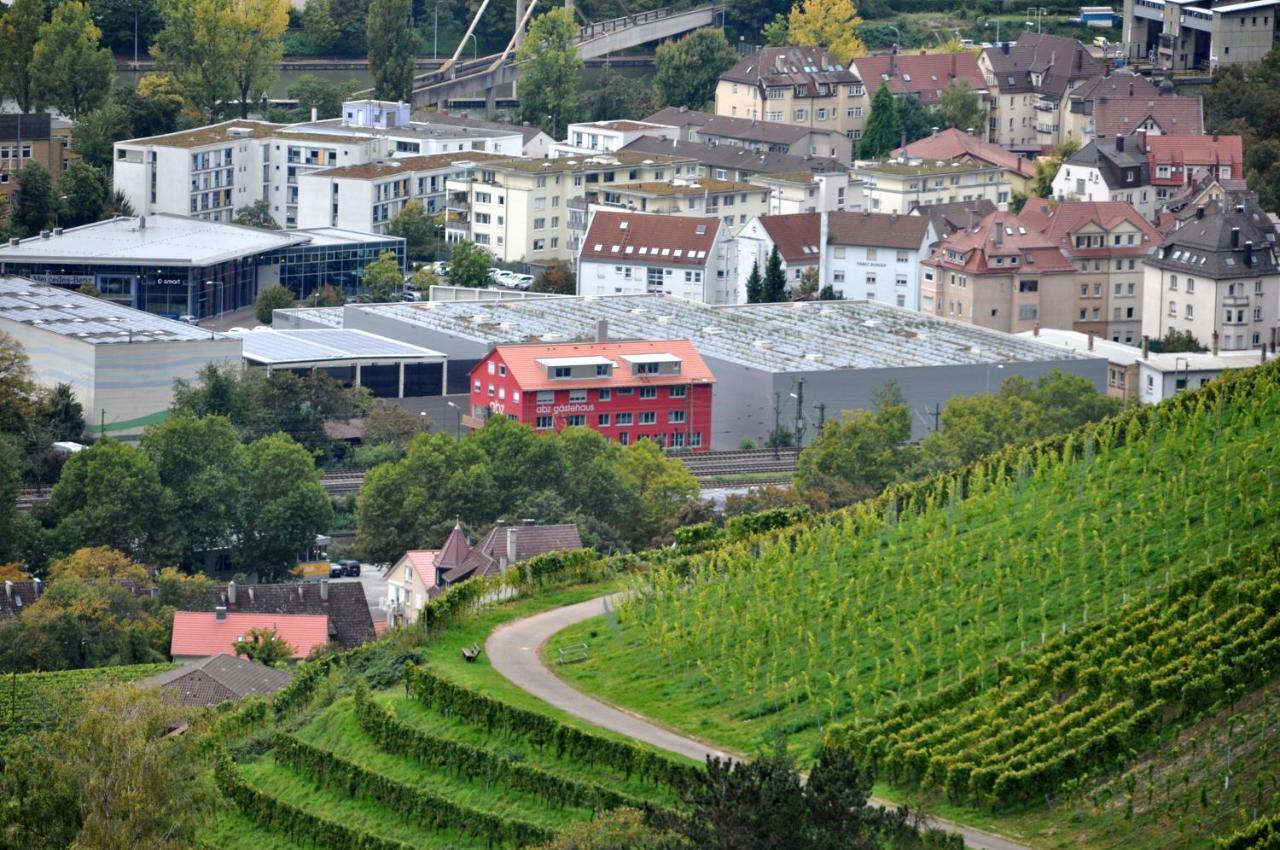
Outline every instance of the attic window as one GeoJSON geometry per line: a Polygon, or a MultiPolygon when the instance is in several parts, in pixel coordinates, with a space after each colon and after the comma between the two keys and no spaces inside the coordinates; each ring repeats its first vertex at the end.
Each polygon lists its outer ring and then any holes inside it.
{"type": "Polygon", "coordinates": [[[600,243],[596,243],[594,246],[593,250],[598,252],[603,250],[603,245],[600,243]]]}
{"type": "Polygon", "coordinates": [[[707,225],[703,224],[698,224],[695,229],[695,235],[705,235],[707,231],[707,225]]]}
{"type": "Polygon", "coordinates": [[[626,230],[628,226],[628,222],[626,221],[621,221],[619,224],[619,229],[624,230],[626,230]]]}

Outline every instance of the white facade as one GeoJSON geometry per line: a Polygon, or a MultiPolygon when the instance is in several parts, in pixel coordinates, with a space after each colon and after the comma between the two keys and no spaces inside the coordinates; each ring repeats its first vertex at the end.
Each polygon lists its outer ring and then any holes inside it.
{"type": "Polygon", "coordinates": [[[1150,220],[1154,217],[1155,205],[1155,194],[1151,186],[1125,187],[1113,189],[1108,183],[1103,171],[1096,167],[1063,163],[1052,183],[1053,198],[1091,202],[1125,202],[1133,206],[1145,219],[1150,220]]]}
{"type": "Polygon", "coordinates": [[[749,182],[768,188],[770,192],[767,215],[779,215],[812,212],[861,211],[863,207],[862,183],[845,172],[820,172],[806,175],[773,174],[759,174],[752,177],[749,182]]]}
{"type": "Polygon", "coordinates": [[[611,153],[619,150],[636,139],[645,136],[668,140],[678,140],[680,133],[677,127],[646,122],[625,120],[568,124],[565,141],[552,144],[549,153],[550,157],[585,156],[598,153],[611,153]]]}
{"type": "Polygon", "coordinates": [[[1153,339],[1161,338],[1170,331],[1189,331],[1203,346],[1209,346],[1216,332],[1222,352],[1256,350],[1261,345],[1276,342],[1277,327],[1280,323],[1280,275],[1249,276],[1239,280],[1215,280],[1195,275],[1192,270],[1167,269],[1147,264],[1144,272],[1142,326],[1143,334],[1153,339]]]}
{"type": "Polygon", "coordinates": [[[1265,361],[1259,352],[1245,354],[1215,355],[1210,353],[1152,354],[1146,359],[1138,359],[1138,399],[1144,403],[1158,403],[1186,389],[1197,389],[1217,378],[1225,371],[1256,366],[1265,361]]]}
{"type": "Polygon", "coordinates": [[[920,245],[910,249],[845,245],[835,244],[829,237],[819,278],[822,285],[830,284],[840,297],[851,300],[867,300],[918,311],[920,303],[920,262],[929,255],[929,245],[937,238],[930,224],[925,238],[920,245]]]}
{"type": "Polygon", "coordinates": [[[735,240],[730,239],[724,225],[716,223],[712,248],[700,264],[664,262],[675,253],[669,248],[660,253],[656,246],[652,251],[659,257],[643,256],[637,252],[621,253],[615,258],[588,258],[584,251],[590,242],[590,234],[577,258],[578,295],[589,296],[663,294],[706,304],[718,305],[739,303],[739,296],[733,274],[735,263],[735,240]]]}

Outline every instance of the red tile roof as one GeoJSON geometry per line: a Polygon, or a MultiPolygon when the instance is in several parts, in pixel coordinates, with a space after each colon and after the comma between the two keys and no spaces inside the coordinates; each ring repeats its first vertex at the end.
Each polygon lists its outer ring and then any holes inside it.
{"type": "MultiPolygon", "coordinates": [[[[492,351],[505,363],[510,374],[524,392],[586,386],[664,385],[714,382],[715,378],[692,343],[686,339],[667,339],[552,344],[500,345],[492,351]],[[615,362],[614,374],[610,377],[595,377],[578,381],[548,379],[546,366],[538,360],[565,357],[605,357],[615,362]],[[623,360],[624,355],[669,354],[681,358],[680,374],[633,375],[623,360]]],[[[481,369],[486,360],[482,360],[474,369],[481,369]]]]}
{"type": "Polygon", "coordinates": [[[327,615],[295,615],[227,613],[223,620],[218,620],[215,612],[176,611],[174,615],[170,653],[173,657],[201,657],[234,652],[233,645],[236,640],[246,636],[252,628],[273,629],[293,648],[292,659],[306,658],[312,650],[328,643],[329,619],[327,615]]]}
{"type": "Polygon", "coordinates": [[[1149,135],[1145,138],[1153,185],[1181,185],[1191,179],[1190,174],[1178,173],[1166,178],[1157,178],[1157,166],[1164,165],[1183,168],[1231,166],[1230,178],[1244,178],[1242,137],[1238,135],[1195,135],[1149,135]]]}
{"type": "Polygon", "coordinates": [[[884,213],[837,211],[828,214],[828,242],[833,245],[854,246],[916,250],[922,246],[931,222],[928,217],[884,213]]]}
{"type": "Polygon", "coordinates": [[[436,575],[437,559],[441,550],[407,550],[404,556],[418,576],[420,580],[427,589],[436,585],[436,575]]]}
{"type": "Polygon", "coordinates": [[[969,274],[1019,274],[1025,267],[1039,274],[1074,271],[1074,267],[1063,254],[1057,244],[1010,212],[995,212],[983,219],[975,228],[958,231],[942,241],[926,263],[951,268],[962,268],[969,274]],[[1019,257],[1017,264],[996,264],[993,259],[1019,257]],[[961,253],[961,263],[945,259],[948,251],[961,253]]]}
{"type": "Polygon", "coordinates": [[[1172,96],[1145,98],[1139,96],[1132,98],[1097,97],[1094,102],[1094,137],[1113,137],[1117,135],[1128,135],[1143,128],[1148,119],[1164,134],[1199,134],[1203,132],[1203,114],[1201,98],[1172,96]]]}
{"type": "Polygon", "coordinates": [[[953,160],[966,158],[979,160],[1029,178],[1034,176],[1034,165],[1031,161],[997,145],[991,144],[958,129],[951,128],[919,140],[895,151],[894,156],[916,157],[928,160],[953,160]]]}
{"type": "Polygon", "coordinates": [[[799,213],[795,214],[761,216],[760,221],[785,262],[789,265],[804,265],[818,263],[821,257],[820,234],[820,215],[816,213],[799,213]]]}
{"type": "Polygon", "coordinates": [[[926,105],[936,103],[942,91],[953,81],[965,82],[975,91],[987,91],[986,77],[980,69],[976,57],[968,53],[955,54],[937,54],[858,57],[852,61],[870,96],[884,81],[893,94],[913,93],[917,95],[921,103],[926,105]]]}
{"type": "Polygon", "coordinates": [[[449,585],[468,578],[483,578],[498,575],[502,568],[502,564],[510,552],[509,543],[514,536],[515,550],[515,559],[509,563],[518,563],[548,552],[582,549],[582,543],[576,523],[569,523],[549,525],[509,525],[500,521],[469,553],[462,563],[444,575],[444,579],[449,585]]]}
{"type": "Polygon", "coordinates": [[[1101,248],[1081,249],[1079,253],[1106,256],[1112,254],[1144,254],[1163,240],[1159,231],[1127,202],[1100,202],[1064,201],[1051,208],[1041,207],[1029,216],[1027,208],[1023,210],[1022,217],[1028,225],[1035,227],[1051,240],[1063,246],[1070,253],[1076,253],[1071,237],[1078,231],[1089,224],[1096,224],[1109,231],[1125,221],[1138,228],[1147,238],[1132,246],[1114,246],[1109,244],[1101,248]],[[1037,211],[1043,215],[1043,224],[1032,219],[1037,211]]]}
{"type": "Polygon", "coordinates": [[[619,261],[624,258],[631,264],[704,267],[712,257],[721,222],[716,218],[612,212],[594,213],[580,253],[583,260],[619,261]]]}

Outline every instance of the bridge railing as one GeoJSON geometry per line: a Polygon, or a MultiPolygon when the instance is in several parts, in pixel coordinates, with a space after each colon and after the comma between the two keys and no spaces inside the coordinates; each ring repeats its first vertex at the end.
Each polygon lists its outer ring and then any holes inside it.
{"type": "Polygon", "coordinates": [[[635,26],[660,20],[677,15],[695,12],[701,12],[715,6],[710,5],[700,7],[678,10],[668,7],[661,8],[608,20],[593,23],[580,28],[576,41],[583,42],[608,34],[635,26]]]}

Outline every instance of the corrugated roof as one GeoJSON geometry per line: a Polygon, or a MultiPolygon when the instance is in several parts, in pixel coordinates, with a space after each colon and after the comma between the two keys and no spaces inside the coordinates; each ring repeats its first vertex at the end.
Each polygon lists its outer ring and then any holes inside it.
{"type": "Polygon", "coordinates": [[[712,256],[721,222],[716,218],[599,211],[594,214],[584,239],[580,258],[584,260],[625,261],[629,263],[703,267],[712,256]]]}
{"type": "Polygon", "coordinates": [[[272,365],[376,359],[417,360],[443,360],[445,355],[439,352],[358,330],[344,329],[280,329],[259,328],[235,335],[242,339],[244,359],[257,363],[272,365]]]}
{"type": "Polygon", "coordinates": [[[329,624],[327,615],[304,615],[227,613],[224,619],[218,621],[216,612],[177,611],[174,615],[170,652],[170,656],[208,656],[224,653],[233,653],[233,642],[246,637],[251,629],[274,629],[292,648],[291,659],[305,659],[314,649],[325,645],[329,639],[329,624]]]}
{"type": "MultiPolygon", "coordinates": [[[[494,351],[524,392],[559,388],[591,386],[687,384],[693,382],[714,382],[715,378],[692,343],[685,339],[666,339],[610,342],[590,342],[559,344],[499,345],[494,351]],[[603,357],[615,363],[610,376],[595,376],[578,380],[556,380],[548,377],[548,366],[542,362],[553,358],[582,356],[603,357]],[[681,360],[680,372],[674,375],[633,375],[621,359],[627,356],[646,354],[673,355],[681,360]]],[[[480,369],[484,361],[474,368],[480,369]]]]}

